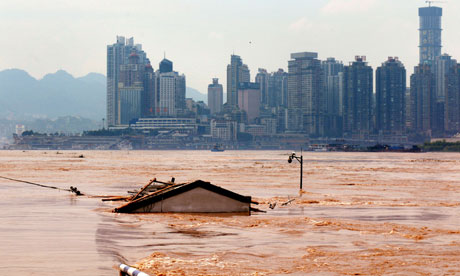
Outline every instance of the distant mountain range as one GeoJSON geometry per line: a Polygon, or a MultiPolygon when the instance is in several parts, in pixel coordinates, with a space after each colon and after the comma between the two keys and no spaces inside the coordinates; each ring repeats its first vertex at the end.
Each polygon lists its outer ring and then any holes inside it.
{"type": "Polygon", "coordinates": [[[202,101],[206,103],[207,103],[207,94],[204,94],[193,88],[187,87],[186,90],[186,97],[194,99],[194,101],[202,101]]]}
{"type": "Polygon", "coordinates": [[[0,118],[22,119],[43,118],[52,118],[69,115],[74,116],[79,116],[91,119],[100,120],[105,117],[106,79],[104,75],[100,74],[92,73],[80,78],[75,78],[67,72],[60,70],[53,74],[49,74],[38,80],[32,77],[26,71],[15,69],[0,71],[0,118]]]}
{"type": "MultiPolygon", "coordinates": [[[[207,98],[207,94],[202,93],[197,90],[193,88],[187,87],[186,92],[186,97],[188,98],[192,98],[196,101],[202,101],[207,104],[208,104],[207,98]]],[[[227,98],[226,93],[223,93],[223,102],[225,103],[227,98]]]]}
{"type": "MultiPolygon", "coordinates": [[[[65,71],[60,70],[53,74],[49,74],[38,80],[29,75],[26,71],[15,69],[9,69],[0,72],[0,118],[19,120],[28,120],[36,118],[55,118],[63,116],[78,116],[99,121],[106,116],[106,76],[96,73],[90,73],[83,77],[76,78],[65,71]]],[[[186,93],[186,97],[192,98],[196,101],[202,101],[207,102],[207,95],[199,92],[195,89],[187,87],[186,93]]]]}

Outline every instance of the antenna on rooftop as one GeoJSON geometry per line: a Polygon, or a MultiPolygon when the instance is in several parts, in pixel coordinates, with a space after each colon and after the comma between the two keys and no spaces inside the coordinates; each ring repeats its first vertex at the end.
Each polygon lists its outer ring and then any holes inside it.
{"type": "Polygon", "coordinates": [[[429,7],[431,7],[433,3],[447,3],[445,1],[441,1],[429,0],[424,1],[427,3],[429,7]]]}

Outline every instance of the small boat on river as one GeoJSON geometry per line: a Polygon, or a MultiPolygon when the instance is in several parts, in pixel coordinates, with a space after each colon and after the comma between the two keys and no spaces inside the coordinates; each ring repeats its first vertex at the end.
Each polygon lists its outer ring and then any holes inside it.
{"type": "Polygon", "coordinates": [[[222,145],[216,144],[216,146],[215,144],[211,150],[211,152],[221,152],[225,151],[222,145]]]}

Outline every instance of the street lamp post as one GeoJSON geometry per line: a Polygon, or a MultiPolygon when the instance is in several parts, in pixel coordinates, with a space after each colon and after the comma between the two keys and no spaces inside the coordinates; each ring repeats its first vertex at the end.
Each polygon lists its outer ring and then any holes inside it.
{"type": "Polygon", "coordinates": [[[288,163],[292,163],[293,158],[294,159],[297,160],[300,164],[300,190],[302,190],[303,182],[303,157],[302,153],[301,156],[296,156],[295,152],[294,151],[288,158],[288,163]]]}

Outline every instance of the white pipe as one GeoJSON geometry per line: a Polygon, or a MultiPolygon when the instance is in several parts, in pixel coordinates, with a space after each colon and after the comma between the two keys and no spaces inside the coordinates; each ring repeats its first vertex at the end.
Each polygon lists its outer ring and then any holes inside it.
{"type": "Polygon", "coordinates": [[[133,276],[149,276],[149,275],[136,269],[132,267],[130,267],[124,264],[120,264],[119,267],[120,271],[125,273],[126,275],[133,276]]]}

